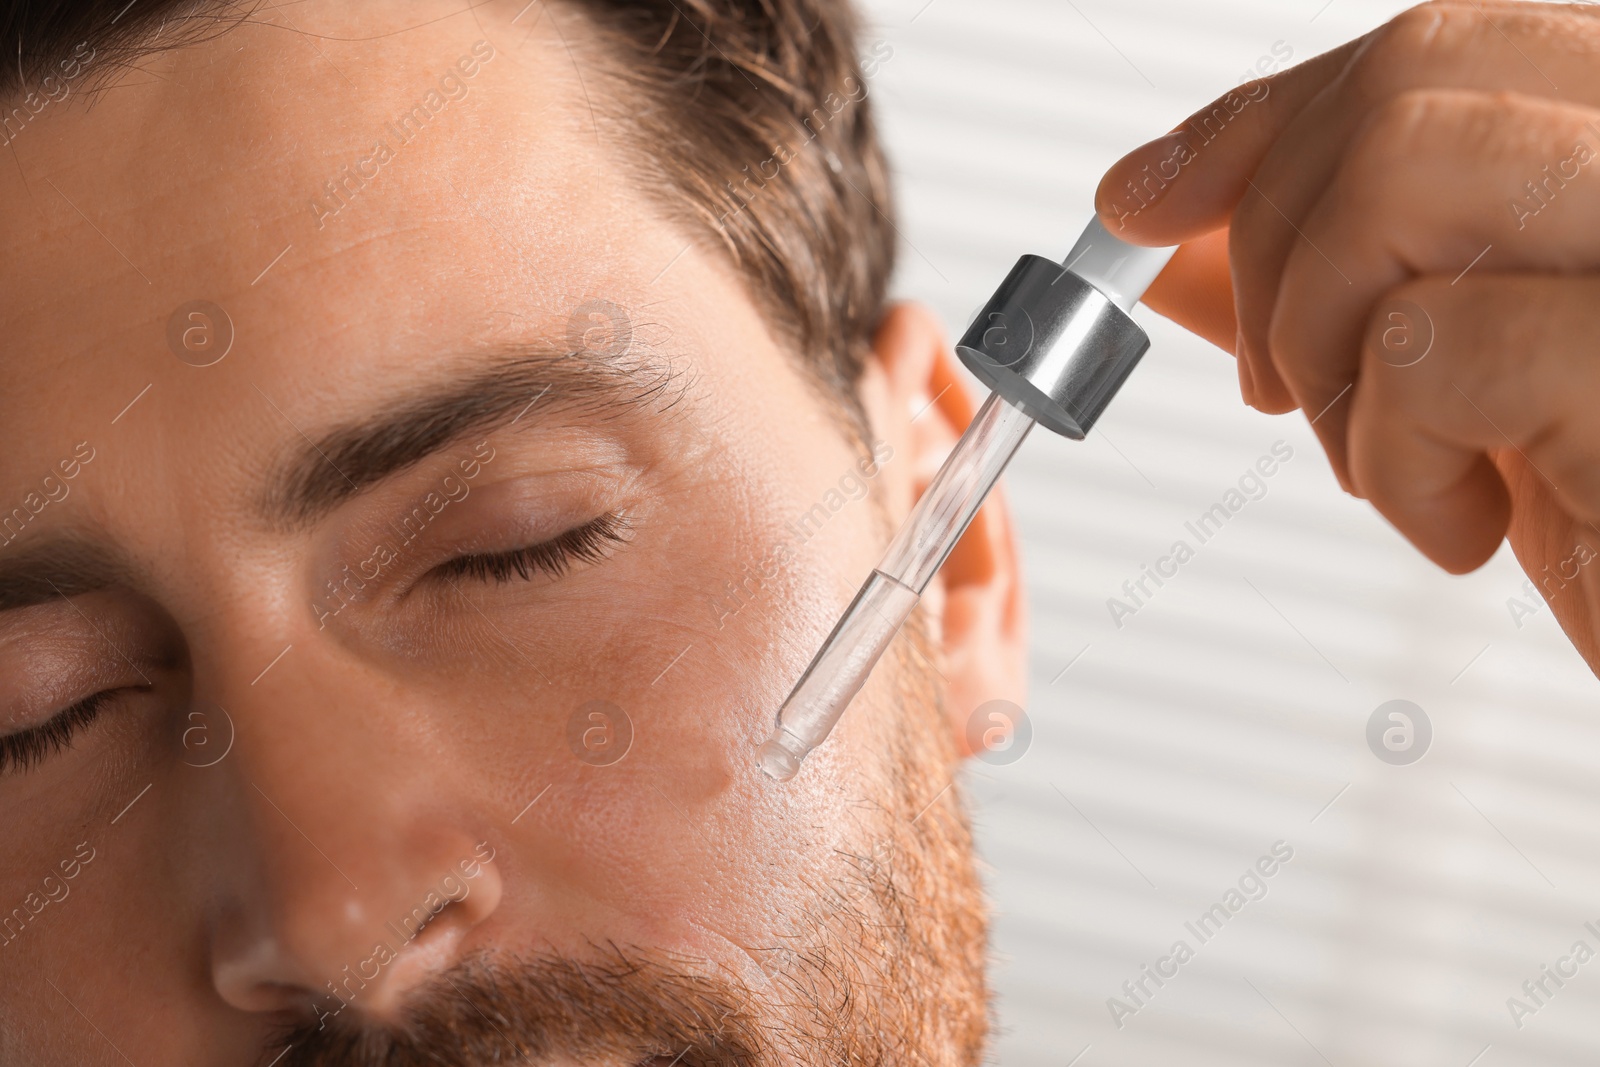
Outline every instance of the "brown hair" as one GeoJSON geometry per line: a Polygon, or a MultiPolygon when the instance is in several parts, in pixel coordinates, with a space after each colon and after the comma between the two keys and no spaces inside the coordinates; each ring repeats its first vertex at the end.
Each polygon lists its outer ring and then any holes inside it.
{"type": "Polygon", "coordinates": [[[859,375],[864,348],[881,312],[894,251],[887,172],[869,105],[863,68],[856,51],[856,19],[848,0],[573,0],[598,27],[622,67],[614,73],[648,103],[631,120],[670,184],[668,210],[705,228],[723,245],[751,282],[752,294],[771,322],[829,385],[848,389],[859,375]]]}
{"type": "MultiPolygon", "coordinates": [[[[853,391],[884,303],[896,245],[889,181],[868,98],[868,78],[893,51],[883,42],[859,60],[857,19],[850,0],[563,0],[562,10],[579,13],[598,33],[597,63],[621,89],[598,103],[646,149],[634,154],[640,178],[674,222],[687,223],[721,247],[748,281],[750,294],[781,341],[797,354],[812,377],[860,418],[853,391]]],[[[0,57],[17,56],[16,63],[0,61],[0,94],[26,97],[89,50],[89,80],[98,80],[149,53],[208,38],[247,18],[254,5],[205,0],[0,0],[0,57]]]]}

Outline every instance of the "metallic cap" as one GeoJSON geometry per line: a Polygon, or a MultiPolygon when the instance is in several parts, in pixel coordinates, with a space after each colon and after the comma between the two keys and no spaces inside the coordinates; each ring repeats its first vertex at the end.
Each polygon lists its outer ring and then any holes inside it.
{"type": "Polygon", "coordinates": [[[1149,347],[1149,337],[1111,298],[1055,261],[1027,254],[1018,262],[955,348],[962,361],[984,384],[1048,429],[1073,439],[1083,439],[1149,347]]]}

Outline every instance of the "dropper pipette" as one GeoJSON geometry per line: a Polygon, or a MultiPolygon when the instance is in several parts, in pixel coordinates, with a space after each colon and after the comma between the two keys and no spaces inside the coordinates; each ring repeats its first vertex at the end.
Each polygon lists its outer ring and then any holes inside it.
{"type": "Polygon", "coordinates": [[[769,776],[783,782],[795,776],[807,755],[825,740],[892,641],[1036,422],[1072,439],[1083,439],[1149,346],[1148,338],[1128,314],[1175,252],[1174,248],[1143,248],[1117,240],[1095,218],[1062,264],[1037,256],[1023,256],[955,348],[966,367],[993,390],[890,545],[886,555],[857,594],[780,709],[774,733],[759,749],[759,763],[769,776]]]}

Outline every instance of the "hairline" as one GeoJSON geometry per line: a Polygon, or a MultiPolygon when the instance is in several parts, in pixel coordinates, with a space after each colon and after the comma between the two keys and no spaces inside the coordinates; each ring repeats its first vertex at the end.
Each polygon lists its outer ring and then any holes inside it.
{"type": "MultiPolygon", "coordinates": [[[[851,381],[832,374],[821,352],[808,352],[801,338],[792,336],[775,305],[778,295],[766,292],[759,275],[728,248],[735,239],[726,226],[727,214],[706,228],[704,236],[718,237],[716,253],[726,261],[781,352],[796,363],[806,388],[821,404],[825,415],[846,440],[860,451],[870,451],[872,428],[859,391],[860,368],[851,381]]],[[[133,71],[145,60],[221,37],[252,17],[262,0],[175,0],[154,25],[142,27],[121,38],[109,37],[104,30],[85,38],[83,43],[93,43],[95,56],[104,48],[114,54],[96,64],[78,91],[95,92],[133,71]],[[198,24],[189,32],[179,31],[168,40],[159,40],[173,23],[186,24],[192,20],[198,24]]],[[[548,0],[582,18],[604,57],[614,62],[600,67],[610,85],[605,102],[627,103],[629,87],[619,75],[627,61],[585,0],[548,0]]],[[[666,192],[655,192],[663,183],[641,180],[649,198],[660,203],[671,223],[671,208],[687,203],[691,198],[669,177],[666,192]]],[[[640,169],[638,177],[663,158],[639,146],[622,149],[624,162],[640,169]]],[[[0,91],[0,114],[33,92],[19,70],[20,83],[9,91],[0,91]]],[[[71,54],[64,48],[42,60],[47,67],[71,54]]],[[[625,119],[629,113],[624,106],[617,111],[625,119]]],[[[430,24],[426,22],[406,29],[419,29],[430,24]]]]}

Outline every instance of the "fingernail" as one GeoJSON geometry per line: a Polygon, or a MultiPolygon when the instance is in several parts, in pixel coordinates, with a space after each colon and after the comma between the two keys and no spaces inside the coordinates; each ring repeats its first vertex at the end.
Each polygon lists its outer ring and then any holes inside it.
{"type": "Polygon", "coordinates": [[[1241,328],[1237,335],[1235,353],[1237,363],[1241,397],[1247,406],[1255,407],[1255,383],[1250,362],[1246,352],[1245,339],[1241,328]]]}

